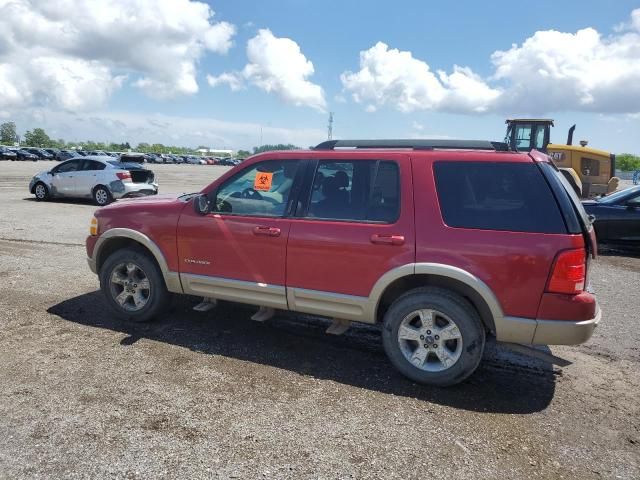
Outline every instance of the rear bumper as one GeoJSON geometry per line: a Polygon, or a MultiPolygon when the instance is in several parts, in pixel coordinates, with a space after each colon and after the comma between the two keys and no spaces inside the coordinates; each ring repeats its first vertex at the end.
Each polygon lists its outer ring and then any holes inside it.
{"type": "Polygon", "coordinates": [[[592,335],[601,318],[601,309],[596,305],[594,318],[584,320],[557,320],[531,319],[515,317],[503,317],[500,321],[496,321],[496,340],[505,342],[527,344],[556,345],[573,345],[586,342],[592,335]]]}
{"type": "Polygon", "coordinates": [[[158,182],[150,183],[134,183],[117,181],[111,183],[110,188],[112,194],[115,199],[136,197],[139,196],[153,195],[158,193],[158,182]]]}

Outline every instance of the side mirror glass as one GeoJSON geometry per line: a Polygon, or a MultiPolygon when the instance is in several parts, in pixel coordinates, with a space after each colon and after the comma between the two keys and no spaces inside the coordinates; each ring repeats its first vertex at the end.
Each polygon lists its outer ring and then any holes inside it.
{"type": "Polygon", "coordinates": [[[207,215],[210,211],[210,203],[207,194],[200,194],[195,197],[193,203],[195,212],[202,216],[207,215]]]}

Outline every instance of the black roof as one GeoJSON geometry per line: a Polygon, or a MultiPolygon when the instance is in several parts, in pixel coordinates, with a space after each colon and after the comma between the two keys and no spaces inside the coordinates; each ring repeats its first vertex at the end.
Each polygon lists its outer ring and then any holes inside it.
{"type": "Polygon", "coordinates": [[[422,150],[445,149],[478,150],[503,151],[509,151],[508,144],[501,142],[495,142],[483,140],[421,139],[382,139],[378,140],[328,140],[317,145],[314,150],[332,150],[338,148],[387,149],[407,149],[422,150]]]}

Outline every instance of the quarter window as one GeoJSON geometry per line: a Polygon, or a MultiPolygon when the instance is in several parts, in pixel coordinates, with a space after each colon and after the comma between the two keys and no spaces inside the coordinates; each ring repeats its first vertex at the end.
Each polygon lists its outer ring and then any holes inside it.
{"type": "Polygon", "coordinates": [[[333,220],[344,220],[392,223],[397,220],[399,209],[399,170],[396,162],[388,161],[362,160],[364,161],[320,161],[315,173],[306,217],[333,220]]]}
{"type": "Polygon", "coordinates": [[[435,162],[434,167],[439,201],[444,221],[448,226],[462,228],[524,232],[553,233],[568,233],[555,198],[538,167],[532,163],[451,162],[435,162]]]}
{"type": "Polygon", "coordinates": [[[258,163],[243,170],[221,185],[217,192],[213,211],[227,214],[238,215],[276,217],[284,216],[297,169],[299,164],[298,160],[285,160],[281,161],[267,161],[258,163]]]}

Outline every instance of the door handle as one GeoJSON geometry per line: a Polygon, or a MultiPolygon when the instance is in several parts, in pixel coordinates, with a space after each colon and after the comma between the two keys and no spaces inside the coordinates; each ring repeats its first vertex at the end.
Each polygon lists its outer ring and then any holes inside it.
{"type": "Polygon", "coordinates": [[[256,226],[253,230],[254,235],[260,235],[265,236],[276,237],[280,236],[281,232],[280,228],[275,227],[261,226],[256,226]]]}
{"type": "Polygon", "coordinates": [[[371,237],[371,243],[378,244],[399,246],[405,244],[405,238],[403,235],[385,234],[373,234],[371,237]]]}

